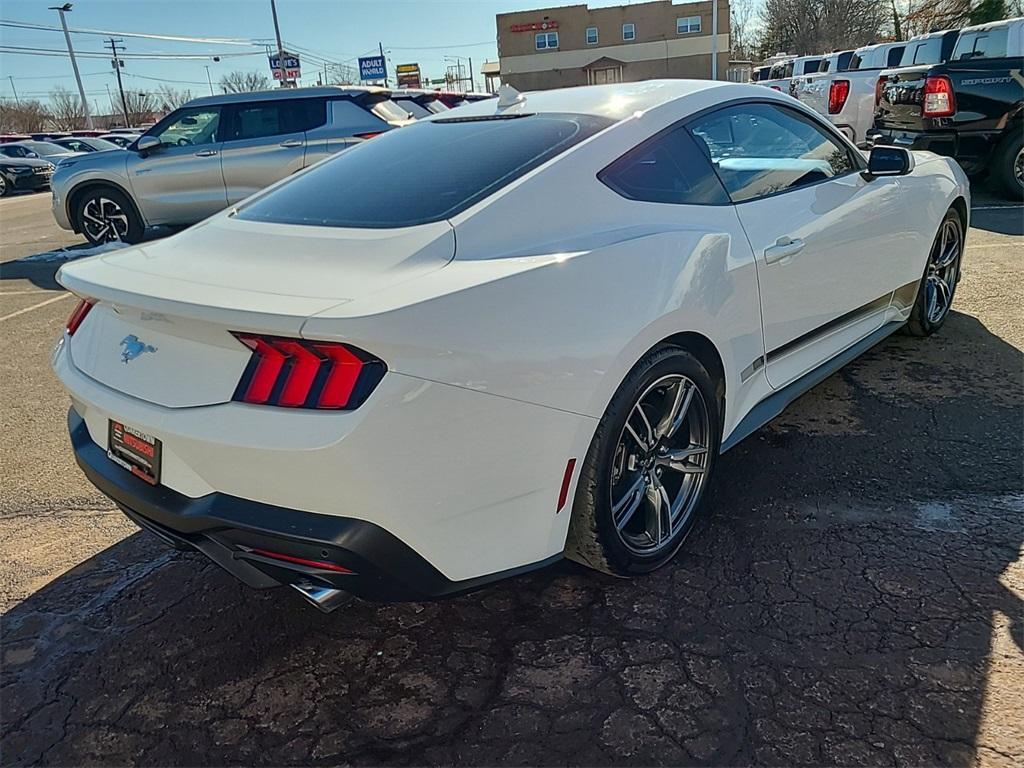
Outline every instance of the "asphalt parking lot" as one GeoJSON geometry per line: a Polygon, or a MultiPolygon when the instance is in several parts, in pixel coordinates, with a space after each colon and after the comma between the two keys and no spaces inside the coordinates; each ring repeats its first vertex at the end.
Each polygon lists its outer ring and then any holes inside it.
{"type": "Polygon", "coordinates": [[[722,458],[709,511],[672,565],[641,581],[619,581],[565,564],[442,603],[393,605],[351,604],[330,615],[319,614],[290,592],[253,593],[198,556],[173,552],[129,523],[76,471],[65,434],[66,398],[48,367],[49,352],[74,304],[52,279],[59,260],[21,258],[81,242],[52,224],[47,193],[0,200],[0,367],[4,389],[0,451],[0,608],[2,616],[2,751],[7,765],[438,764],[1021,765],[1024,760],[1024,431],[1024,208],[977,193],[964,271],[951,316],[942,332],[924,341],[896,335],[794,403],[787,412],[722,458]]]}

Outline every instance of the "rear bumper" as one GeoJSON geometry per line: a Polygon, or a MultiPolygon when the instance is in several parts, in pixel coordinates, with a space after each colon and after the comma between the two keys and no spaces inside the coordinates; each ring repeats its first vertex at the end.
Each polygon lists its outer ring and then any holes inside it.
{"type": "Polygon", "coordinates": [[[987,133],[972,133],[960,131],[908,131],[886,128],[871,128],[866,135],[870,144],[882,144],[898,146],[913,150],[926,151],[955,159],[968,174],[975,174],[986,170],[991,150],[998,141],[999,135],[987,133]]]}
{"type": "Polygon", "coordinates": [[[487,584],[549,565],[561,558],[560,554],[539,562],[475,578],[458,581],[448,579],[409,546],[379,526],[366,521],[330,515],[322,515],[243,499],[217,492],[193,499],[164,486],[151,486],[108,459],[104,450],[94,442],[82,417],[72,407],[67,418],[75,459],[89,480],[135,522],[177,548],[200,551],[234,576],[253,588],[262,589],[291,584],[304,584],[345,590],[365,599],[380,601],[424,600],[461,594],[487,584]],[[254,550],[268,551],[294,558],[340,566],[351,573],[263,556],[254,550]]]}

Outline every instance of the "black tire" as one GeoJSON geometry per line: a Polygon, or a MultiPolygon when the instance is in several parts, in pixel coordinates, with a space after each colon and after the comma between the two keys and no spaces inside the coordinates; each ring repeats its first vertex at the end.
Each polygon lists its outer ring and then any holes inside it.
{"type": "Polygon", "coordinates": [[[942,220],[932,246],[911,314],[904,329],[908,335],[920,337],[928,336],[939,330],[947,319],[955,294],[961,271],[964,242],[963,224],[959,214],[954,209],[950,209],[942,220]],[[937,256],[941,256],[941,250],[943,234],[949,228],[956,231],[958,239],[958,251],[953,262],[940,271],[936,270],[937,256]],[[948,298],[942,311],[937,316],[931,307],[931,290],[929,281],[936,277],[941,277],[948,287],[948,298]]]}
{"type": "Polygon", "coordinates": [[[74,223],[77,230],[83,234],[90,243],[97,244],[114,241],[133,243],[141,242],[144,232],[144,225],[131,200],[121,191],[111,187],[93,187],[77,197],[74,208],[74,223]]]}
{"type": "Polygon", "coordinates": [[[1024,200],[1024,131],[1019,124],[1011,129],[1007,136],[1003,139],[993,152],[990,176],[991,180],[1006,194],[1013,200],[1024,200]]]}
{"type": "MultiPolygon", "coordinates": [[[[703,503],[703,497],[715,467],[721,440],[721,416],[716,384],[697,358],[682,348],[665,345],[654,349],[635,365],[612,399],[598,426],[582,467],[573,505],[565,553],[571,559],[605,573],[624,577],[648,573],[662,566],[673,558],[699,516],[703,503]],[[696,387],[702,400],[693,399],[683,423],[690,429],[691,410],[702,402],[707,418],[707,450],[704,458],[703,477],[689,512],[676,529],[671,526],[662,546],[649,554],[639,553],[626,544],[614,520],[612,509],[614,465],[620,455],[620,443],[625,438],[627,418],[632,418],[639,401],[650,388],[672,376],[683,377],[696,387]]],[[[666,497],[670,517],[673,502],[666,497]]],[[[645,507],[644,515],[649,515],[651,510],[645,507]]],[[[680,425],[678,435],[684,433],[680,425]]]]}
{"type": "Polygon", "coordinates": [[[0,172],[0,197],[5,197],[10,193],[12,186],[8,181],[4,175],[0,172]]]}

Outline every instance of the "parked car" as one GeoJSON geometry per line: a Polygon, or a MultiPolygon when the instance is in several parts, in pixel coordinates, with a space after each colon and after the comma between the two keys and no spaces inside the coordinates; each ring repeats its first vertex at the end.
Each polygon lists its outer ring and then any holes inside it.
{"type": "Polygon", "coordinates": [[[107,131],[103,129],[75,129],[70,132],[71,136],[78,137],[98,138],[103,136],[107,131]]]}
{"type": "Polygon", "coordinates": [[[854,49],[850,49],[843,51],[837,51],[829,53],[823,55],[819,66],[818,73],[832,73],[846,71],[849,67],[854,54],[854,49]]]}
{"type": "Polygon", "coordinates": [[[103,135],[99,138],[112,143],[122,148],[127,148],[139,138],[141,137],[141,134],[133,133],[110,133],[103,135]]]}
{"type": "Polygon", "coordinates": [[[761,84],[765,81],[769,79],[771,70],[771,65],[765,65],[751,69],[751,83],[761,84]]]}
{"type": "Polygon", "coordinates": [[[437,92],[439,100],[449,108],[453,108],[464,105],[464,104],[487,99],[496,98],[495,94],[483,92],[462,92],[440,91],[437,92]]]}
{"type": "Polygon", "coordinates": [[[0,156],[0,197],[4,197],[14,190],[32,190],[45,188],[49,185],[54,166],[52,162],[36,157],[16,157],[0,156]]]}
{"type": "MultiPolygon", "coordinates": [[[[907,43],[896,69],[922,65],[943,63],[950,59],[961,30],[954,29],[937,31],[912,37],[907,43]]],[[[889,70],[883,70],[880,78],[884,76],[889,70]]]]}
{"type": "Polygon", "coordinates": [[[210,96],[192,100],[157,123],[129,146],[126,153],[92,153],[60,165],[53,179],[53,214],[60,227],[82,233],[92,243],[116,239],[137,242],[148,225],[190,225],[327,156],[408,122],[408,113],[390,101],[390,91],[381,88],[319,87],[210,96]]]}
{"type": "Polygon", "coordinates": [[[786,70],[789,76],[788,88],[782,90],[793,97],[795,88],[796,82],[806,76],[818,72],[822,61],[822,55],[815,56],[802,56],[798,57],[788,64],[786,70]]]}
{"type": "Polygon", "coordinates": [[[19,158],[33,158],[40,157],[56,163],[64,159],[76,156],[80,154],[60,145],[48,141],[26,140],[18,142],[4,144],[0,145],[0,155],[19,158]]]}
{"type": "Polygon", "coordinates": [[[5,133],[0,135],[0,144],[5,144],[15,142],[20,142],[31,139],[30,135],[25,134],[5,133]]]}
{"type": "Polygon", "coordinates": [[[199,550],[252,587],[292,586],[325,609],[348,591],[372,599],[417,599],[453,594],[568,557],[622,577],[648,573],[671,560],[698,519],[719,458],[801,394],[899,328],[922,337],[942,328],[954,297],[971,209],[968,179],[952,159],[877,146],[868,158],[823,118],[789,97],[754,85],[702,80],[654,81],[500,95],[368,141],[166,240],[65,264],[56,279],[81,299],[53,356],[55,372],[71,394],[70,431],[75,457],[89,479],[140,525],[182,548],[199,550]]]}
{"type": "Polygon", "coordinates": [[[401,108],[407,111],[411,118],[419,119],[448,110],[449,108],[441,99],[437,91],[406,89],[397,89],[392,92],[392,101],[401,108]]]}
{"type": "Polygon", "coordinates": [[[71,137],[54,139],[52,143],[65,148],[70,152],[83,153],[112,150],[113,149],[122,149],[124,148],[116,143],[110,142],[98,137],[82,137],[75,136],[71,137]]]}
{"type": "Polygon", "coordinates": [[[788,93],[789,89],[789,82],[792,70],[791,65],[793,61],[796,57],[794,56],[777,62],[771,65],[767,79],[759,80],[757,84],[762,85],[774,90],[788,93]]]}
{"type": "Polygon", "coordinates": [[[826,103],[831,81],[835,78],[836,74],[848,70],[853,59],[854,50],[835,52],[823,55],[817,72],[793,78],[791,82],[791,95],[799,100],[807,102],[814,108],[826,103]]]}
{"type": "Polygon", "coordinates": [[[927,150],[955,158],[968,173],[974,175],[986,172],[1008,194],[1017,198],[1024,197],[1024,72],[1024,19],[1018,18],[961,29],[949,61],[905,68],[885,73],[879,89],[874,125],[869,138],[874,142],[927,150]]]}
{"type": "Polygon", "coordinates": [[[851,140],[859,145],[865,142],[873,121],[876,82],[882,69],[894,66],[900,62],[906,43],[900,42],[865,46],[855,50],[847,70],[809,76],[797,84],[795,96],[827,119],[851,140]]]}

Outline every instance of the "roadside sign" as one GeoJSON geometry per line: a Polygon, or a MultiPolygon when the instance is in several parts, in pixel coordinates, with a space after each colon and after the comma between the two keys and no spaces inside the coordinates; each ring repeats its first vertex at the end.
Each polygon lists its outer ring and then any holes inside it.
{"type": "Polygon", "coordinates": [[[386,64],[383,56],[378,55],[369,57],[359,58],[360,80],[386,80],[387,76],[386,64]]]}
{"type": "MultiPolygon", "coordinates": [[[[300,78],[300,61],[298,55],[284,52],[284,77],[290,80],[294,80],[300,78]]],[[[269,57],[269,62],[273,77],[276,81],[282,79],[280,59],[276,53],[269,57]]]]}
{"type": "Polygon", "coordinates": [[[401,64],[396,66],[396,72],[398,87],[411,88],[421,88],[421,75],[418,63],[411,64],[401,64]]]}

